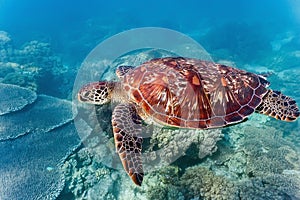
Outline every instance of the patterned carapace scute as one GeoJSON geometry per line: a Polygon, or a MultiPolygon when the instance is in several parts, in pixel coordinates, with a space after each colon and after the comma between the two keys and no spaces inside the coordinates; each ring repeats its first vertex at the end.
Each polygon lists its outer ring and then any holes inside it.
{"type": "Polygon", "coordinates": [[[0,141],[8,139],[12,139],[30,133],[42,132],[46,132],[62,125],[72,120],[75,114],[72,113],[72,103],[68,101],[44,95],[40,95],[35,102],[27,106],[18,112],[14,112],[10,113],[0,116],[0,141]]]}
{"type": "Polygon", "coordinates": [[[193,59],[181,58],[165,58],[161,59],[155,59],[143,64],[138,68],[127,73],[122,79],[124,89],[130,94],[132,99],[144,109],[147,115],[151,116],[153,120],[163,124],[179,127],[194,128],[199,128],[203,129],[207,128],[220,127],[243,121],[248,115],[252,114],[262,101],[262,97],[266,94],[269,83],[264,77],[245,71],[210,62],[193,59]]]}
{"type": "Polygon", "coordinates": [[[12,112],[17,111],[23,108],[27,105],[32,103],[36,100],[37,96],[36,93],[28,89],[19,87],[19,86],[7,84],[0,83],[0,97],[1,95],[0,102],[0,115],[3,115],[12,112]]]}

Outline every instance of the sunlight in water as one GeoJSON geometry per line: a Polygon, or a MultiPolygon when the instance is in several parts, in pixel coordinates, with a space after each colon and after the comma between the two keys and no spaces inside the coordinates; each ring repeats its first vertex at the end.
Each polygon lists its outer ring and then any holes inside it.
{"type": "Polygon", "coordinates": [[[296,19],[299,24],[300,22],[300,1],[298,0],[290,0],[290,5],[293,11],[293,15],[294,14],[296,19]]]}

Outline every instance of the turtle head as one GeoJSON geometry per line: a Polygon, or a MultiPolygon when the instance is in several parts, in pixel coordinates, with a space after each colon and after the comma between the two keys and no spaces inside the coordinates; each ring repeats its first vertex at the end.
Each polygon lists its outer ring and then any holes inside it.
{"type": "Polygon", "coordinates": [[[112,94],[115,84],[114,82],[94,82],[86,85],[81,88],[78,93],[78,100],[81,102],[98,105],[102,105],[110,102],[112,94]]]}

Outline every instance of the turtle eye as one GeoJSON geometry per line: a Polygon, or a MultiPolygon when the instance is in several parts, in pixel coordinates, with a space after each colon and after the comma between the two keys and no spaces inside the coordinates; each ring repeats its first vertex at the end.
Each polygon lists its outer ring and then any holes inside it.
{"type": "Polygon", "coordinates": [[[88,92],[84,93],[84,97],[89,98],[90,94],[90,91],[86,91],[88,92]]]}
{"type": "Polygon", "coordinates": [[[88,92],[84,93],[81,91],[78,93],[78,100],[82,102],[84,102],[88,101],[89,96],[88,98],[89,95],[88,92]]]}

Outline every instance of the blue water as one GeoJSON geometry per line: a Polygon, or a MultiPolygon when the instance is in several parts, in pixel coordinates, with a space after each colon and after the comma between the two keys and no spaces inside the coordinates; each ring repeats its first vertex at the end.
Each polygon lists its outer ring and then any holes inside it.
{"type": "Polygon", "coordinates": [[[29,40],[39,39],[49,41],[55,50],[69,56],[76,53],[80,57],[73,55],[73,59],[76,57],[81,61],[85,56],[101,39],[102,34],[109,34],[93,30],[100,26],[107,26],[111,30],[110,35],[132,28],[148,26],[155,26],[169,28],[180,31],[187,34],[190,32],[201,31],[204,26],[208,26],[221,24],[225,22],[242,23],[253,23],[262,27],[263,31],[268,30],[275,35],[289,28],[296,29],[299,27],[299,13],[294,13],[293,9],[297,9],[297,1],[278,0],[275,4],[272,0],[256,1],[233,0],[227,1],[218,0],[208,1],[202,1],[188,0],[183,2],[179,1],[149,1],[145,2],[135,1],[112,1],[108,2],[93,0],[87,2],[66,0],[65,2],[31,0],[22,2],[15,0],[2,0],[0,4],[0,25],[1,29],[9,32],[17,43],[21,44],[29,40]],[[82,47],[81,41],[84,37],[87,41],[82,42],[91,43],[89,47],[82,47]],[[96,21],[90,26],[87,25],[87,20],[96,21]],[[87,38],[87,34],[91,39],[87,38]]]}
{"type": "MultiPolygon", "coordinates": [[[[110,123],[111,107],[97,108],[79,105],[74,101],[74,95],[78,89],[78,72],[83,72],[84,81],[89,83],[89,77],[103,77],[108,79],[114,76],[114,68],[107,68],[90,72],[82,70],[82,63],[96,46],[121,32],[144,27],[154,27],[165,28],[179,32],[190,37],[201,45],[212,60],[256,73],[267,74],[272,88],[278,90],[300,102],[299,78],[300,74],[300,2],[296,0],[202,0],[128,1],[114,0],[110,1],[92,0],[88,1],[70,0],[61,1],[53,0],[0,0],[0,93],[5,101],[1,101],[0,128],[0,199],[132,199],[244,199],[300,199],[300,121],[286,123],[257,114],[252,115],[247,122],[215,132],[204,146],[199,145],[204,139],[194,139],[199,141],[186,148],[178,144],[185,152],[180,158],[160,167],[155,172],[154,160],[153,169],[147,171],[143,187],[136,187],[123,170],[115,154],[110,123]],[[31,116],[27,119],[37,118],[36,122],[26,121],[19,116],[31,116]],[[6,84],[16,85],[27,89],[28,94],[22,89],[17,89],[6,84]],[[70,101],[73,101],[79,111],[72,111],[70,101]],[[57,133],[68,133],[65,142],[57,133]],[[27,151],[28,158],[24,159],[17,155],[23,155],[27,151]],[[29,90],[38,94],[34,99],[30,94],[29,90]],[[205,155],[197,152],[206,147],[205,155]],[[18,121],[21,128],[13,126],[18,121]]],[[[129,64],[125,62],[139,63],[144,59],[167,54],[147,50],[145,54],[131,53],[131,56],[105,62],[129,64]]],[[[172,133],[164,135],[162,130],[161,136],[145,140],[145,152],[151,152],[171,141],[172,133]]],[[[140,43],[138,34],[136,40],[124,42],[128,44],[140,43]]],[[[154,35],[148,35],[142,39],[151,41],[154,35]]],[[[115,46],[106,50],[109,52],[120,47],[115,46]]],[[[177,152],[176,148],[169,151],[177,152]]],[[[190,136],[186,135],[180,141],[190,136]]]]}

